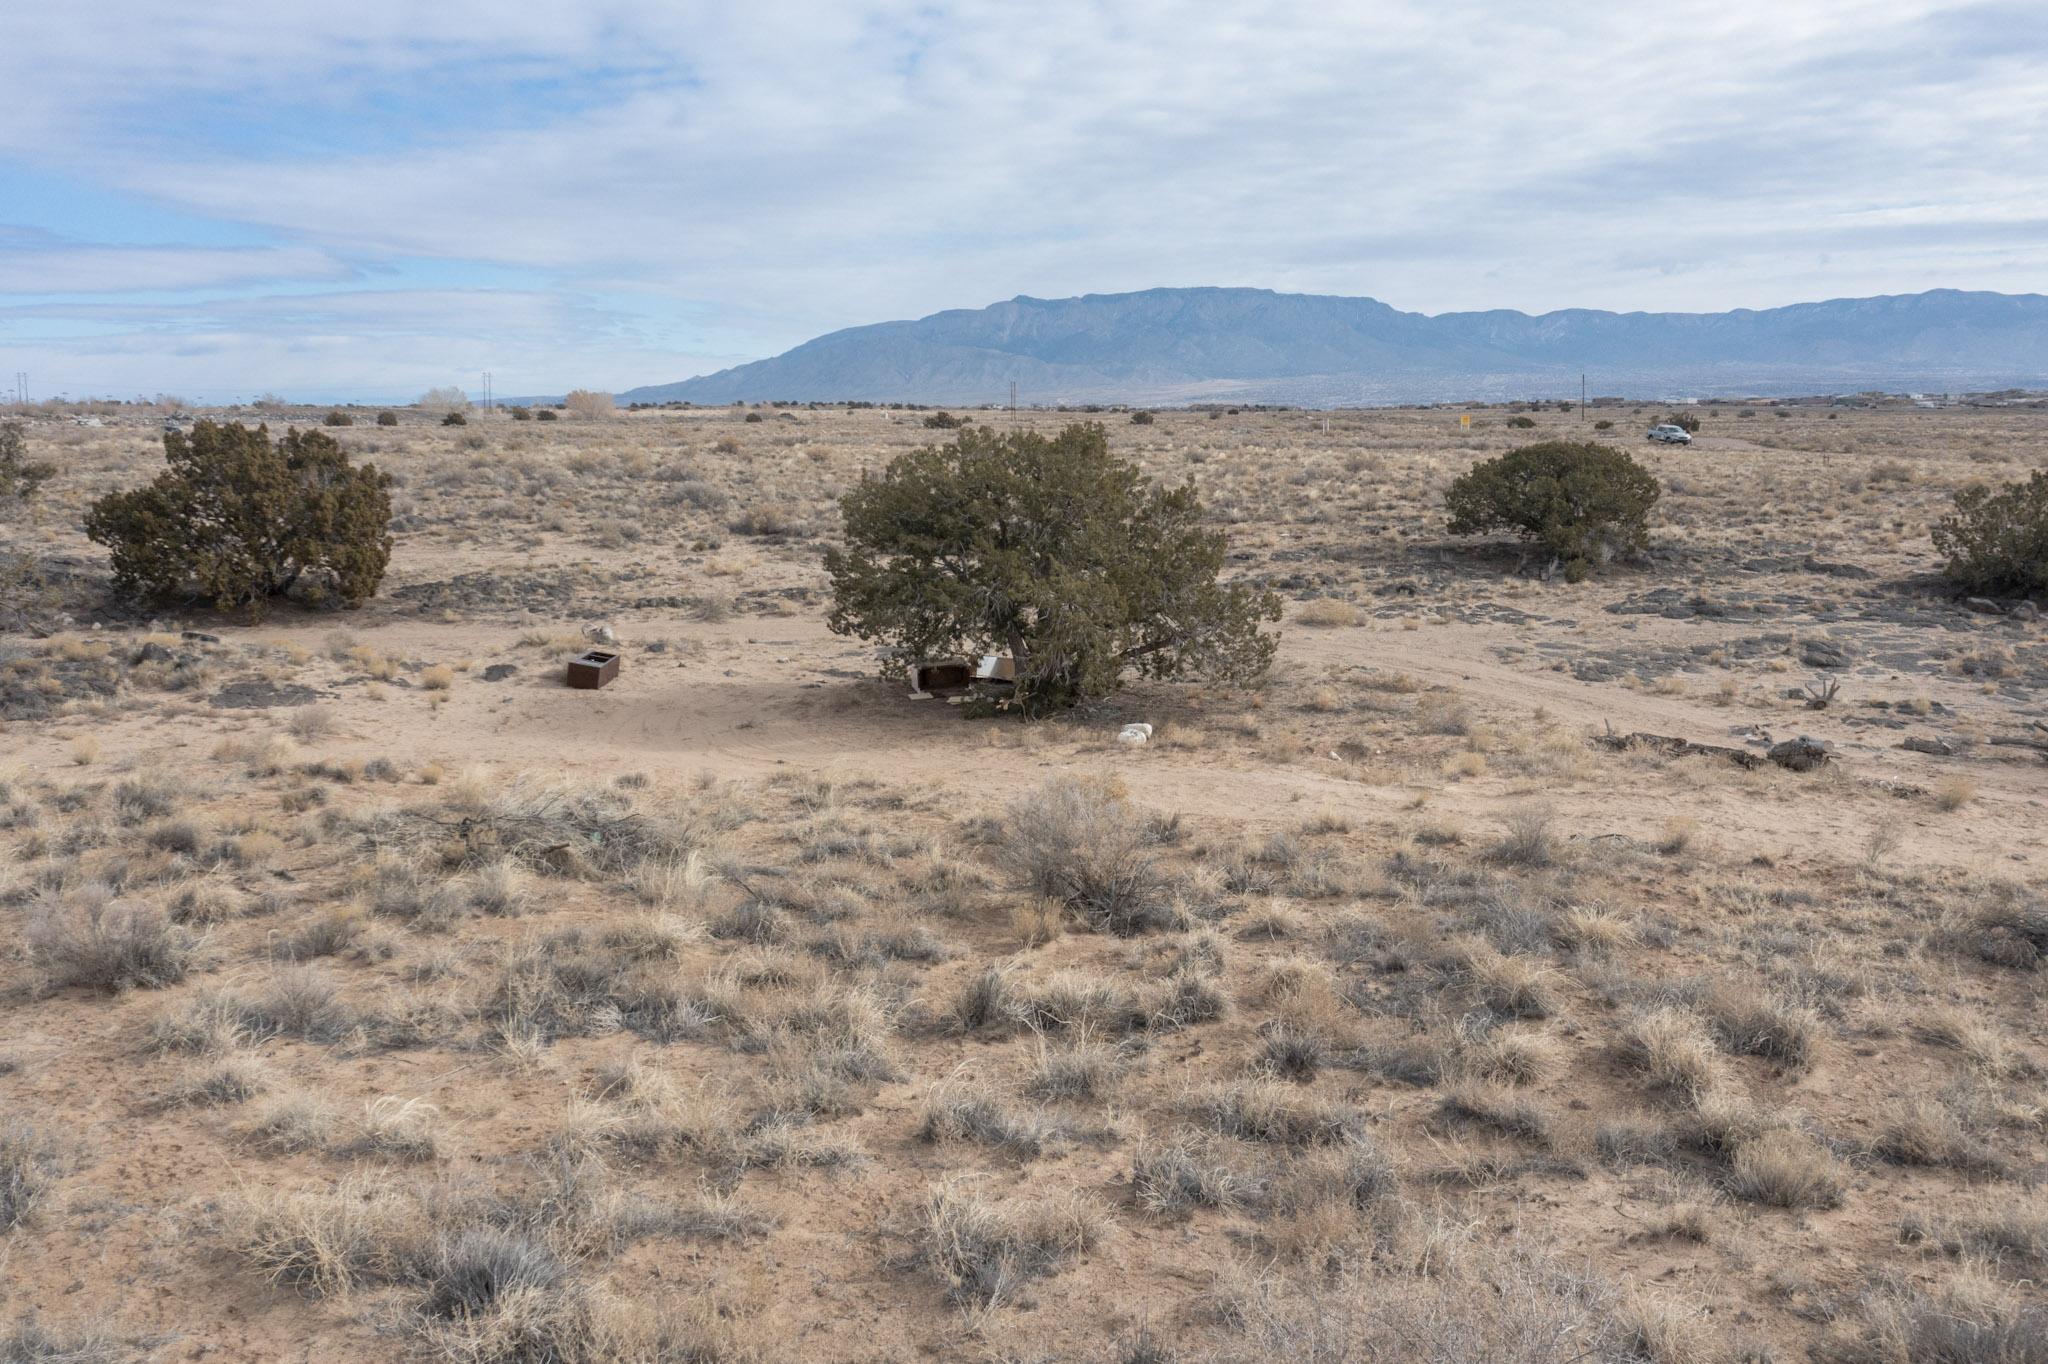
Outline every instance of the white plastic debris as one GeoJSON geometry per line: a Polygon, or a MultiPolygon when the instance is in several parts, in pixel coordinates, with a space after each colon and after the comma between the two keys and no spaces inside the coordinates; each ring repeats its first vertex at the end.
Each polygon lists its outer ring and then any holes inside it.
{"type": "Polygon", "coordinates": [[[1135,745],[1145,744],[1152,735],[1153,727],[1147,723],[1132,723],[1124,726],[1117,735],[1117,742],[1135,745]]]}
{"type": "Polygon", "coordinates": [[[608,623],[597,623],[587,628],[585,632],[587,639],[594,644],[612,645],[618,643],[616,634],[612,626],[608,623]]]}

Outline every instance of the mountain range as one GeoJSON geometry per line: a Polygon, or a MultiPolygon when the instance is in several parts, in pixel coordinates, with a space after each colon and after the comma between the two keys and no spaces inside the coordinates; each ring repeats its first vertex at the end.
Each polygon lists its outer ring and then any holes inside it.
{"type": "Polygon", "coordinates": [[[1266,289],[1199,287],[1050,299],[1022,296],[998,304],[834,331],[769,359],[620,395],[621,402],[896,401],[960,405],[1008,402],[1013,381],[1021,404],[1094,402],[1168,405],[1212,401],[1313,406],[1577,395],[1582,373],[1593,393],[1626,397],[1733,396],[1885,390],[1942,392],[2048,386],[2048,296],[1947,290],[1708,313],[1623,313],[1573,308],[1534,316],[1511,310],[1425,314],[1401,311],[1371,298],[1279,293],[1266,289]]]}

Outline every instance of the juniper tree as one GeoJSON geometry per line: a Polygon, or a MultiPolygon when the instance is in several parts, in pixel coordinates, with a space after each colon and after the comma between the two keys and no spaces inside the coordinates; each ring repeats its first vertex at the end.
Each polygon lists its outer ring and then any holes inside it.
{"type": "Polygon", "coordinates": [[[116,588],[157,600],[208,600],[220,609],[255,604],[300,588],[312,599],[333,597],[352,607],[375,594],[391,553],[389,477],[373,465],[353,466],[332,436],[318,430],[292,431],[273,443],[266,428],[201,421],[187,434],[173,431],[163,434],[168,469],[145,487],[110,494],[94,503],[84,520],[87,537],[110,548],[116,588]]]}
{"type": "Polygon", "coordinates": [[[1252,585],[1220,582],[1227,545],[1223,532],[1205,527],[1194,485],[1155,487],[1136,466],[1111,454],[1102,425],[1071,424],[1056,436],[970,427],[946,445],[925,447],[895,458],[879,477],[866,478],[841,499],[846,544],[825,556],[834,599],[827,623],[835,633],[884,642],[908,658],[1007,651],[1017,662],[1017,699],[1028,714],[1043,714],[1114,690],[1128,677],[1198,677],[1239,685],[1261,677],[1273,658],[1278,638],[1258,627],[1281,616],[1277,597],[1252,585]]]}

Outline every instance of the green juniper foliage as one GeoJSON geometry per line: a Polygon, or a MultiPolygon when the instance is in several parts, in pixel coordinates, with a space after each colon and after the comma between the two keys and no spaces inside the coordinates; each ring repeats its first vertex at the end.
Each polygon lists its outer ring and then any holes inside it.
{"type": "Polygon", "coordinates": [[[1940,521],[1931,532],[1936,550],[1945,557],[1944,573],[1960,586],[1972,591],[2029,594],[2048,591],[2048,472],[2035,471],[2026,483],[2010,483],[1995,492],[1980,483],[1956,494],[1953,513],[1940,521]]]}
{"type": "Polygon", "coordinates": [[[1112,457],[1102,425],[1073,424],[1055,436],[969,427],[947,445],[922,448],[894,459],[880,477],[865,479],[842,498],[846,546],[825,556],[834,599],[828,622],[833,632],[887,643],[908,659],[1008,650],[1018,665],[1017,699],[1028,714],[1043,714],[1115,690],[1129,673],[1161,679],[1192,675],[1237,685],[1256,680],[1271,664],[1278,638],[1258,627],[1281,616],[1278,598],[1251,586],[1218,582],[1227,546],[1222,532],[1205,528],[1194,487],[1154,488],[1134,464],[1112,457]]]}
{"type": "Polygon", "coordinates": [[[1522,447],[1478,464],[1451,484],[1445,495],[1451,534],[1481,534],[1502,529],[1516,530],[1564,562],[1568,579],[1579,581],[1594,566],[1617,556],[1639,554],[1648,544],[1648,515],[1662,491],[1653,475],[1624,452],[1600,444],[1553,441],[1522,447]]]}
{"type": "Polygon", "coordinates": [[[372,465],[352,466],[335,440],[324,432],[291,430],[273,444],[267,428],[199,421],[187,435],[173,431],[163,435],[168,469],[145,487],[111,494],[95,502],[84,520],[87,537],[111,550],[116,588],[155,599],[210,601],[221,609],[261,603],[298,588],[311,599],[335,598],[353,607],[375,594],[391,553],[389,477],[372,465]]]}
{"type": "Polygon", "coordinates": [[[27,461],[24,452],[23,428],[18,422],[0,423],[0,511],[5,511],[10,504],[24,504],[31,500],[44,482],[55,474],[55,466],[49,463],[27,461]]]}

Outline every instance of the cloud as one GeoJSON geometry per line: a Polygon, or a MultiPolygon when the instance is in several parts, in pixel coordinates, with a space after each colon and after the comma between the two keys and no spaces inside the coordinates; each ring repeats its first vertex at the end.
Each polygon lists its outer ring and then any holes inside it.
{"type": "MultiPolygon", "coordinates": [[[[39,168],[62,166],[134,201],[255,230],[273,245],[219,271],[276,266],[303,284],[335,266],[508,270],[587,321],[562,339],[531,338],[530,355],[591,368],[673,350],[675,378],[693,355],[765,354],[829,328],[1006,298],[1211,282],[1375,295],[1404,308],[1724,308],[1929,286],[2037,288],[2048,263],[2048,237],[2033,231],[2048,192],[2048,22],[2037,5],[1888,0],[1829,5],[1673,0],[1655,8],[1469,0],[1325,6],[1050,0],[1031,6],[967,6],[891,0],[689,8],[643,0],[513,10],[473,3],[170,7],[165,0],[108,0],[92,34],[45,7],[0,50],[0,80],[20,109],[0,133],[0,155],[39,168]]],[[[90,256],[64,263],[77,292],[207,288],[205,259],[167,248],[163,258],[102,256],[110,282],[94,289],[90,256]]]]}
{"type": "Polygon", "coordinates": [[[141,291],[177,291],[285,281],[316,282],[348,279],[355,271],[325,252],[308,247],[240,248],[110,246],[67,242],[38,233],[0,232],[0,295],[45,295],[131,293],[141,291]]]}

